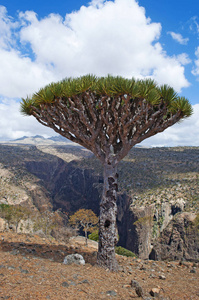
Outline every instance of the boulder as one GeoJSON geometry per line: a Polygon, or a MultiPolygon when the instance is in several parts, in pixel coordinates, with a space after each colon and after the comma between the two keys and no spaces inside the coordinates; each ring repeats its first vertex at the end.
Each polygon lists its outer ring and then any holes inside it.
{"type": "Polygon", "coordinates": [[[85,265],[85,261],[82,255],[78,254],[70,254],[72,255],[68,255],[64,258],[64,262],[63,263],[67,265],[71,264],[75,263],[73,264],[81,265],[85,265]]]}

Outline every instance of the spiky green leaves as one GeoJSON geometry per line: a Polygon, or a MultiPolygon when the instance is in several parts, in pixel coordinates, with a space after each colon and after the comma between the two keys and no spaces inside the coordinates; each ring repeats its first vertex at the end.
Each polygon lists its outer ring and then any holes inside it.
{"type": "Polygon", "coordinates": [[[172,103],[171,110],[176,111],[181,111],[182,117],[185,118],[191,116],[193,112],[193,109],[191,105],[185,97],[177,97],[177,99],[172,103]]]}
{"type": "Polygon", "coordinates": [[[21,113],[24,115],[32,115],[32,108],[33,104],[35,107],[35,104],[32,98],[26,97],[28,98],[24,99],[22,97],[21,108],[21,113]]]}
{"type": "MultiPolygon", "coordinates": [[[[62,81],[55,83],[53,83],[41,89],[30,98],[22,99],[21,110],[23,114],[31,115],[32,107],[38,107],[42,104],[48,103],[48,105],[61,98],[68,103],[67,99],[71,97],[77,96],[83,93],[93,93],[95,96],[97,108],[99,98],[103,96],[118,97],[129,95],[131,99],[138,99],[146,101],[155,106],[161,103],[167,106],[168,112],[173,114],[180,110],[182,117],[189,117],[192,113],[192,108],[188,100],[183,97],[179,97],[175,91],[169,86],[165,85],[158,87],[154,81],[150,79],[142,80],[128,79],[118,76],[116,77],[108,75],[107,77],[97,77],[93,75],[88,75],[76,78],[67,78],[62,81]]],[[[125,103],[121,102],[122,106],[125,103]]]]}

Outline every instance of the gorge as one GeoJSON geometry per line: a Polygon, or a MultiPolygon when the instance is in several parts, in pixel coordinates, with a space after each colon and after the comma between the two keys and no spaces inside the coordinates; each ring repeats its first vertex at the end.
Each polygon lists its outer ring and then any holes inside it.
{"type": "MultiPolygon", "coordinates": [[[[199,147],[177,148],[133,148],[125,160],[119,164],[119,191],[117,203],[118,207],[117,222],[119,238],[119,245],[132,251],[144,259],[180,259],[197,260],[199,256],[199,235],[196,222],[199,209],[199,147]]],[[[102,169],[99,163],[92,154],[77,146],[54,146],[44,145],[40,146],[24,145],[5,145],[0,145],[0,170],[1,182],[0,203],[6,203],[10,204],[19,203],[34,207],[40,210],[55,210],[59,209],[70,214],[81,208],[91,209],[98,215],[103,182],[102,169]]]]}

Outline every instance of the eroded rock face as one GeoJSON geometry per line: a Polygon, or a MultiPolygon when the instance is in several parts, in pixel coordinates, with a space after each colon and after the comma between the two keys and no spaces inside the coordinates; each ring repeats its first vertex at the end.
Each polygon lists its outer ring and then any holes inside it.
{"type": "Polygon", "coordinates": [[[92,209],[97,215],[99,212],[99,207],[101,183],[103,182],[103,178],[99,176],[95,176],[92,170],[84,169],[77,168],[74,162],[69,163],[65,163],[62,159],[55,158],[54,160],[46,162],[34,161],[29,161],[26,165],[28,171],[35,175],[42,180],[42,183],[46,189],[50,192],[52,200],[52,204],[54,209],[62,208],[64,210],[73,213],[80,208],[92,209]]]}
{"type": "Polygon", "coordinates": [[[129,212],[126,217],[128,218],[128,222],[126,243],[126,248],[138,254],[140,258],[144,259],[148,259],[149,255],[151,251],[152,229],[153,225],[154,205],[150,205],[146,207],[130,207],[129,212]]]}
{"type": "Polygon", "coordinates": [[[199,232],[197,228],[194,224],[194,222],[196,215],[192,213],[184,212],[176,215],[174,218],[163,231],[160,236],[155,243],[153,248],[149,257],[150,259],[159,260],[178,260],[182,259],[189,260],[199,260],[199,232]]]}

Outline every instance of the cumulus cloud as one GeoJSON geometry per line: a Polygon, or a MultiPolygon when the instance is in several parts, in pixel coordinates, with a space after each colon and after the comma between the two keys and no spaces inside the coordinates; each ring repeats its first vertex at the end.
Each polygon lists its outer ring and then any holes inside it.
{"type": "Polygon", "coordinates": [[[13,21],[12,18],[7,15],[7,11],[5,7],[4,6],[0,6],[0,47],[2,48],[9,49],[9,48],[13,43],[14,40],[12,39],[13,35],[13,31],[18,25],[18,23],[13,21]]]}
{"type": "Polygon", "coordinates": [[[20,112],[20,104],[18,100],[14,99],[11,100],[7,98],[0,98],[0,140],[5,141],[11,139],[15,139],[19,138],[23,136],[32,136],[40,134],[40,135],[47,136],[51,136],[55,135],[54,131],[38,123],[34,117],[30,117],[22,116],[20,112]]]}
{"type": "Polygon", "coordinates": [[[180,63],[183,65],[187,65],[187,64],[191,63],[191,59],[189,57],[187,53],[184,53],[177,55],[176,58],[179,62],[180,63]]]}
{"type": "Polygon", "coordinates": [[[189,40],[189,38],[183,38],[183,36],[181,34],[173,32],[168,32],[168,34],[170,34],[173,39],[182,45],[187,45],[187,44],[189,40]]]}
{"type": "Polygon", "coordinates": [[[59,80],[68,76],[78,76],[88,73],[92,73],[100,76],[109,74],[141,78],[147,76],[153,77],[159,83],[166,83],[171,85],[179,92],[183,87],[187,87],[189,83],[185,77],[183,64],[175,57],[168,56],[158,41],[161,34],[161,24],[152,22],[145,14],[145,9],[139,6],[135,0],[120,0],[110,1],[94,0],[87,7],[82,6],[79,10],[66,15],[64,19],[59,14],[51,14],[40,20],[34,11],[20,12],[16,23],[7,16],[5,8],[0,16],[4,26],[4,44],[8,42],[10,35],[17,46],[8,50],[0,46],[0,59],[4,62],[0,70],[0,94],[11,97],[18,97],[31,93],[49,82],[59,80]]]}
{"type": "Polygon", "coordinates": [[[40,87],[52,81],[56,78],[51,70],[46,66],[40,63],[32,62],[30,58],[22,55],[17,51],[13,49],[9,51],[5,51],[4,49],[0,49],[1,68],[0,71],[0,94],[9,97],[25,97],[29,94],[34,92],[40,87]]]}
{"type": "Polygon", "coordinates": [[[188,87],[189,83],[185,76],[185,70],[184,66],[190,62],[189,57],[184,53],[177,56],[169,56],[165,51],[159,40],[161,35],[161,23],[156,23],[146,17],[144,8],[140,6],[136,0],[116,0],[112,1],[92,0],[87,7],[83,6],[77,11],[67,14],[64,19],[58,14],[51,14],[41,19],[32,11],[20,12],[16,21],[8,15],[5,7],[0,6],[0,58],[1,62],[0,75],[0,133],[1,139],[16,138],[25,135],[45,134],[54,135],[51,130],[42,126],[32,118],[22,117],[19,111],[19,98],[29,95],[50,82],[60,80],[65,77],[81,75],[91,73],[101,76],[109,74],[140,78],[151,77],[161,84],[167,83],[175,88],[178,93],[183,88],[188,87]]]}

